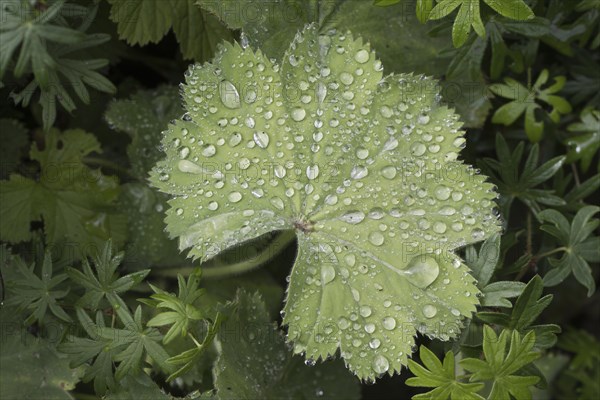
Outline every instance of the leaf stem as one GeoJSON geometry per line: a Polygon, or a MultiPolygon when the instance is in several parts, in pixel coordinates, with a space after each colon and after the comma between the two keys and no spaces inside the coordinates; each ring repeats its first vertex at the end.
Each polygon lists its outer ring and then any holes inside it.
{"type": "Polygon", "coordinates": [[[84,157],[83,162],[87,164],[91,164],[102,167],[108,168],[114,171],[132,178],[137,180],[137,178],[131,174],[131,172],[126,168],[121,166],[114,162],[100,158],[94,157],[84,157]]]}
{"type": "MultiPolygon", "coordinates": [[[[256,269],[272,258],[276,256],[283,250],[294,240],[296,236],[294,230],[286,230],[281,233],[266,247],[257,255],[253,258],[230,264],[224,265],[218,265],[209,267],[201,265],[202,277],[208,279],[222,279],[230,276],[242,274],[256,269]]],[[[192,272],[196,267],[182,267],[176,266],[172,268],[165,268],[153,271],[162,276],[172,277],[178,274],[187,274],[192,272]]]]}
{"type": "Polygon", "coordinates": [[[567,248],[563,246],[554,249],[550,251],[545,252],[535,256],[534,258],[537,260],[562,251],[568,251],[568,248],[567,248]]]}

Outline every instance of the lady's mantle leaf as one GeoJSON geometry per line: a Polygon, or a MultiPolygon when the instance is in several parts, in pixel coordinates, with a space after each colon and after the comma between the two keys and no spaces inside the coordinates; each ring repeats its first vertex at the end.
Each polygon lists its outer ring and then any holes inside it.
{"type": "Polygon", "coordinates": [[[163,142],[166,158],[153,169],[151,180],[159,189],[172,195],[166,220],[169,233],[180,238],[180,250],[191,248],[190,256],[205,260],[225,249],[273,230],[296,229],[299,253],[291,275],[284,318],[295,353],[305,353],[308,360],[324,359],[340,350],[349,368],[364,380],[399,371],[406,364],[417,330],[444,340],[457,335],[463,317],[475,311],[477,289],[465,265],[452,252],[459,247],[482,240],[500,229],[492,211],[495,194],[485,178],[456,158],[464,143],[457,115],[437,103],[438,95],[430,90],[436,82],[421,76],[404,75],[383,77],[382,66],[368,46],[346,34],[320,35],[312,25],[296,36],[279,67],[260,53],[226,43],[211,64],[192,66],[183,93],[188,113],[167,132],[163,142]]]}

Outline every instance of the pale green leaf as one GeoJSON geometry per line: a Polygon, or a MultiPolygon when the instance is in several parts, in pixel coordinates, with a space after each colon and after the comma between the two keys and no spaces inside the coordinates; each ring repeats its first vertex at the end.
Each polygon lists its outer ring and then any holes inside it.
{"type": "Polygon", "coordinates": [[[413,98],[416,88],[436,83],[427,77],[404,75],[383,77],[381,65],[369,47],[348,35],[319,35],[315,27],[309,27],[292,43],[281,66],[272,64],[262,53],[226,44],[211,64],[191,67],[184,90],[187,113],[166,133],[163,143],[167,157],[153,169],[151,180],[156,187],[172,196],[166,220],[169,234],[179,237],[180,250],[188,250],[191,257],[205,260],[226,249],[274,230],[296,230],[299,252],[289,285],[284,319],[295,353],[304,353],[309,360],[324,359],[340,350],[350,369],[365,380],[400,370],[410,354],[416,330],[446,340],[457,335],[463,318],[475,311],[478,289],[454,250],[487,238],[500,229],[492,210],[495,194],[483,176],[456,159],[464,141],[457,115],[439,104],[435,93],[413,98]]]}

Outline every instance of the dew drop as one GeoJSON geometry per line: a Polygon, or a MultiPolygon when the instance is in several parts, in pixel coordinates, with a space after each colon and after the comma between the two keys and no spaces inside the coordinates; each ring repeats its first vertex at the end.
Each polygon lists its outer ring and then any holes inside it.
{"type": "Polygon", "coordinates": [[[386,373],[389,369],[389,362],[385,356],[381,355],[377,355],[374,357],[373,364],[373,369],[377,374],[381,374],[386,373]]]}
{"type": "Polygon", "coordinates": [[[395,329],[396,325],[396,321],[395,318],[391,317],[388,316],[383,319],[383,327],[387,330],[391,330],[395,329]]]}
{"type": "Polygon", "coordinates": [[[234,147],[238,145],[242,140],[242,135],[238,132],[233,132],[229,139],[229,145],[232,147],[234,147]]]}
{"type": "Polygon", "coordinates": [[[360,307],[360,311],[359,311],[361,316],[367,318],[365,317],[369,317],[372,313],[372,311],[370,307],[365,305],[360,307]]]}
{"type": "Polygon", "coordinates": [[[189,147],[182,147],[179,151],[179,156],[181,159],[185,159],[189,156],[190,152],[190,151],[189,147]]]}
{"type": "Polygon", "coordinates": [[[435,188],[434,193],[435,197],[439,200],[445,200],[449,199],[451,194],[451,190],[450,188],[446,186],[440,185],[435,188]]]}
{"type": "Polygon", "coordinates": [[[363,221],[365,217],[364,213],[360,211],[351,211],[342,215],[340,218],[343,221],[352,224],[357,224],[363,221]]]}
{"type": "Polygon", "coordinates": [[[373,349],[376,349],[380,347],[381,343],[379,339],[375,338],[373,338],[369,343],[369,347],[373,349]]]}
{"type": "Polygon", "coordinates": [[[340,80],[343,84],[347,85],[351,85],[354,81],[354,79],[353,75],[347,72],[342,72],[340,75],[340,80]]]}
{"type": "Polygon", "coordinates": [[[395,167],[393,166],[387,166],[383,168],[382,167],[381,173],[384,178],[389,179],[394,179],[397,173],[397,171],[395,167]]]}
{"type": "Polygon", "coordinates": [[[351,178],[356,179],[361,179],[367,176],[368,174],[368,170],[366,167],[362,166],[355,166],[351,171],[351,178]]]}
{"type": "Polygon", "coordinates": [[[318,165],[314,165],[312,166],[308,166],[306,170],[306,174],[308,178],[308,179],[312,180],[316,179],[319,175],[319,167],[318,165]]]}
{"type": "Polygon", "coordinates": [[[306,115],[306,111],[302,108],[296,108],[291,112],[291,116],[294,121],[299,122],[305,119],[306,115]]]}
{"type": "Polygon", "coordinates": [[[208,157],[212,157],[216,152],[216,148],[214,145],[210,144],[203,148],[202,153],[203,156],[208,157]]]}
{"type": "Polygon", "coordinates": [[[241,107],[240,97],[239,93],[237,89],[230,81],[225,80],[220,83],[220,94],[221,100],[224,106],[231,109],[236,109],[241,107]]]}
{"type": "Polygon", "coordinates": [[[373,231],[369,236],[369,240],[373,245],[377,246],[381,246],[384,242],[384,237],[382,233],[377,231],[373,231]]]}
{"type": "Polygon", "coordinates": [[[410,283],[419,288],[424,289],[433,283],[439,274],[439,266],[437,262],[434,258],[427,256],[421,255],[413,258],[409,263],[405,271],[407,279],[410,283]]]}
{"type": "Polygon", "coordinates": [[[323,284],[327,284],[333,281],[335,277],[336,273],[334,268],[330,265],[323,265],[321,268],[321,279],[323,283],[323,284]]]}
{"type": "Polygon", "coordinates": [[[369,60],[370,56],[368,51],[364,49],[360,49],[355,55],[354,58],[357,62],[362,64],[367,62],[369,60]]]}
{"type": "Polygon", "coordinates": [[[266,132],[262,131],[256,131],[253,136],[254,141],[259,147],[264,149],[268,147],[270,141],[270,137],[269,136],[266,132]]]}
{"type": "Polygon", "coordinates": [[[205,172],[203,168],[196,164],[190,161],[186,160],[180,160],[178,164],[178,168],[181,172],[195,174],[201,174],[205,172]]]}
{"type": "Polygon", "coordinates": [[[430,304],[426,305],[425,305],[422,310],[423,314],[426,318],[433,318],[437,313],[437,308],[434,306],[430,304]]]}
{"type": "Polygon", "coordinates": [[[236,191],[234,192],[229,193],[228,198],[232,203],[236,203],[240,201],[242,198],[242,194],[239,192],[236,191]]]}

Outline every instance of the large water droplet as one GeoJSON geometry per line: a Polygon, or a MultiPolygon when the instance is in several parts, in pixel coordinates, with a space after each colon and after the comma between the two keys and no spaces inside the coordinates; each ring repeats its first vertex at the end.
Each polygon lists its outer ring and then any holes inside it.
{"type": "Polygon", "coordinates": [[[350,211],[341,216],[340,219],[345,222],[352,224],[357,224],[363,221],[365,217],[364,213],[360,211],[350,211]]]}
{"type": "Polygon", "coordinates": [[[253,136],[254,142],[261,148],[265,149],[269,145],[270,139],[269,135],[266,132],[262,131],[256,131],[253,136]]]}
{"type": "Polygon", "coordinates": [[[202,155],[206,157],[212,157],[216,152],[216,148],[214,145],[210,144],[209,144],[202,149],[202,155]]]}
{"type": "Polygon", "coordinates": [[[242,198],[242,194],[241,193],[236,191],[237,192],[231,192],[228,196],[229,201],[235,203],[239,202],[242,198]]]}
{"type": "Polygon", "coordinates": [[[397,173],[397,171],[395,167],[393,166],[387,166],[383,168],[382,168],[381,172],[382,176],[386,178],[387,179],[394,179],[397,173]]]}
{"type": "Polygon", "coordinates": [[[186,160],[180,160],[178,164],[178,168],[181,172],[188,173],[197,174],[201,174],[205,172],[205,169],[204,169],[198,165],[190,161],[186,160]]]}
{"type": "Polygon", "coordinates": [[[409,263],[406,270],[405,270],[408,281],[415,286],[419,288],[424,289],[433,283],[439,274],[439,266],[436,260],[429,256],[420,255],[413,258],[409,263]]]}
{"type": "Polygon", "coordinates": [[[236,109],[241,107],[240,97],[239,93],[237,89],[230,81],[225,80],[220,83],[220,94],[221,100],[224,106],[231,109],[236,109]]]}
{"type": "Polygon", "coordinates": [[[434,306],[430,304],[426,305],[425,305],[422,310],[423,314],[426,318],[433,318],[437,313],[437,308],[434,306]]]}
{"type": "Polygon", "coordinates": [[[312,180],[316,179],[319,175],[319,167],[318,165],[314,165],[312,166],[308,166],[306,172],[308,179],[312,180]]]}
{"type": "Polygon", "coordinates": [[[378,246],[382,245],[384,242],[384,237],[382,233],[377,231],[373,231],[369,236],[369,240],[373,245],[378,246]]]}
{"type": "Polygon", "coordinates": [[[299,122],[305,119],[306,115],[306,111],[302,108],[296,108],[291,112],[291,116],[293,120],[299,122]]]}
{"type": "Polygon", "coordinates": [[[327,284],[334,280],[336,273],[334,268],[330,265],[323,265],[321,268],[321,279],[323,283],[323,284],[327,284]]]}
{"type": "Polygon", "coordinates": [[[354,179],[361,179],[367,176],[368,174],[368,170],[366,167],[362,166],[355,166],[351,171],[351,177],[354,179]]]}
{"type": "Polygon", "coordinates": [[[388,330],[392,330],[395,329],[396,325],[396,321],[395,318],[388,316],[383,319],[383,327],[388,330]]]}
{"type": "Polygon", "coordinates": [[[360,311],[359,311],[361,316],[367,318],[365,317],[369,317],[372,313],[372,311],[370,307],[365,305],[360,307],[360,311]]]}
{"type": "Polygon", "coordinates": [[[369,60],[370,56],[368,51],[364,49],[361,49],[355,54],[354,59],[359,63],[365,63],[369,60]]]}
{"type": "Polygon", "coordinates": [[[389,369],[389,362],[385,356],[381,355],[377,355],[374,357],[373,364],[373,369],[377,374],[381,374],[386,373],[389,369]]]}

